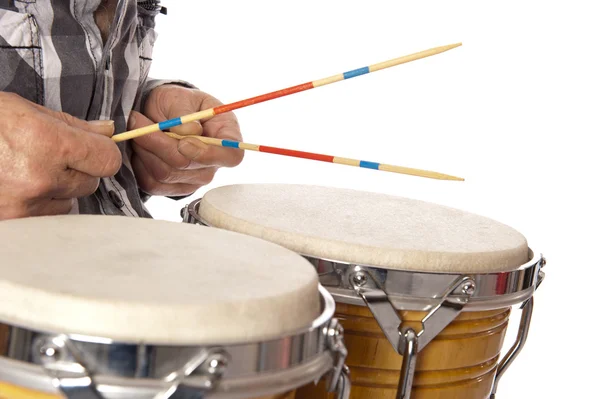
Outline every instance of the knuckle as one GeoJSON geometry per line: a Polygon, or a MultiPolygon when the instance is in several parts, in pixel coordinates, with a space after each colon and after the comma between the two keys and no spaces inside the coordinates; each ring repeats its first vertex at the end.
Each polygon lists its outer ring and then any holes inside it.
{"type": "Polygon", "coordinates": [[[177,151],[176,147],[171,157],[170,157],[172,165],[175,169],[181,170],[185,170],[186,169],[192,164],[193,160],[189,159],[182,155],[177,151]]]}
{"type": "Polygon", "coordinates": [[[100,178],[88,178],[85,183],[80,186],[80,191],[79,196],[87,196],[93,194],[98,189],[100,182],[100,178]]]}
{"type": "Polygon", "coordinates": [[[213,180],[217,171],[217,167],[210,167],[208,168],[200,169],[196,172],[196,176],[193,180],[193,184],[198,188],[210,184],[213,180]]]}
{"type": "Polygon", "coordinates": [[[0,91],[0,102],[3,103],[8,102],[12,102],[21,97],[12,92],[8,92],[0,91]]]}
{"type": "Polygon", "coordinates": [[[147,158],[139,161],[142,163],[147,175],[149,175],[150,180],[154,180],[154,182],[161,184],[174,182],[175,178],[174,174],[175,170],[165,163],[161,161],[154,159],[149,159],[147,158]]]}
{"type": "Polygon", "coordinates": [[[120,169],[122,165],[122,153],[115,144],[114,148],[106,158],[106,161],[104,169],[103,174],[108,176],[109,175],[111,176],[116,174],[120,169]]]}
{"type": "Polygon", "coordinates": [[[29,208],[24,204],[18,203],[16,204],[12,204],[8,208],[4,208],[0,210],[0,220],[5,220],[23,218],[30,216],[29,208]]]}
{"type": "Polygon", "coordinates": [[[74,201],[70,200],[63,200],[60,205],[57,209],[57,213],[60,214],[67,214],[72,210],[74,205],[74,201]]]}
{"type": "Polygon", "coordinates": [[[54,115],[56,115],[56,118],[69,125],[73,125],[75,121],[75,118],[71,115],[67,113],[63,112],[58,112],[54,115]]]}
{"type": "Polygon", "coordinates": [[[67,159],[70,155],[72,150],[71,148],[70,141],[68,140],[61,140],[63,141],[58,141],[54,143],[51,145],[51,149],[56,155],[59,159],[63,160],[67,159]]]}
{"type": "Polygon", "coordinates": [[[211,168],[207,170],[206,169],[203,184],[205,185],[210,184],[213,180],[216,174],[217,169],[215,168],[211,168]]]}
{"type": "Polygon", "coordinates": [[[153,168],[153,176],[156,181],[160,183],[167,184],[175,182],[175,177],[172,169],[169,168],[162,165],[159,165],[153,168]]]}
{"type": "Polygon", "coordinates": [[[139,173],[139,170],[136,174],[136,178],[139,188],[144,191],[150,194],[155,194],[155,193],[157,182],[152,179],[148,174],[149,173],[139,173]]]}
{"type": "Polygon", "coordinates": [[[1,92],[2,96],[0,97],[0,101],[4,103],[10,103],[11,105],[15,105],[19,104],[22,106],[27,104],[28,102],[26,99],[15,93],[11,92],[1,92]]]}
{"type": "Polygon", "coordinates": [[[28,134],[37,141],[43,143],[47,143],[52,139],[52,134],[44,134],[56,130],[54,124],[48,124],[44,117],[38,113],[33,114],[26,111],[16,113],[17,122],[16,120],[17,125],[22,127],[22,131],[28,134]]]}
{"type": "Polygon", "coordinates": [[[143,177],[138,177],[138,184],[139,188],[148,193],[152,195],[157,195],[158,193],[157,188],[158,190],[158,183],[154,181],[146,176],[141,176],[143,177]]]}
{"type": "Polygon", "coordinates": [[[37,198],[46,196],[50,192],[52,191],[55,185],[53,180],[48,176],[39,177],[32,179],[29,185],[28,196],[31,198],[37,198]]]}
{"type": "Polygon", "coordinates": [[[232,157],[232,166],[237,166],[241,164],[243,160],[245,155],[245,151],[239,150],[233,153],[235,154],[232,157]]]}

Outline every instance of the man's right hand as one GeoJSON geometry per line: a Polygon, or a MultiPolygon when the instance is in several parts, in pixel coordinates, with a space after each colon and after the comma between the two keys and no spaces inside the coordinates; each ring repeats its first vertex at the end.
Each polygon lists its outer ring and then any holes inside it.
{"type": "Polygon", "coordinates": [[[98,187],[100,178],[116,175],[121,166],[121,153],[115,142],[110,139],[115,130],[112,121],[88,122],[64,113],[56,112],[28,101],[15,94],[0,92],[0,220],[34,216],[65,214],[69,213],[76,198],[87,196],[95,192],[98,187]]]}

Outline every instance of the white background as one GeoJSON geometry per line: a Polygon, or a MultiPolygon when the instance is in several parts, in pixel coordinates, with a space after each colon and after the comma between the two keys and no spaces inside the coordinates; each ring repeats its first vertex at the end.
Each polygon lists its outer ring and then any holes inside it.
{"type": "Polygon", "coordinates": [[[502,380],[498,398],[513,399],[536,397],[598,397],[597,361],[600,355],[595,328],[598,311],[598,233],[597,154],[599,79],[600,72],[598,14],[591,9],[592,1],[419,2],[417,6],[394,1],[305,0],[296,2],[270,1],[164,1],[170,15],[158,17],[158,39],[151,73],[153,77],[185,79],[227,103],[441,45],[462,42],[463,46],[440,55],[236,111],[246,142],[304,150],[433,170],[466,177],[466,182],[445,182],[258,153],[248,152],[240,167],[220,170],[211,186],[205,187],[188,200],[177,202],[161,198],[152,199],[148,205],[156,218],[178,221],[180,208],[213,187],[234,183],[282,182],[316,184],[381,192],[435,202],[491,217],[518,229],[528,238],[531,248],[547,256],[546,279],[537,293],[532,326],[525,349],[502,380]]]}

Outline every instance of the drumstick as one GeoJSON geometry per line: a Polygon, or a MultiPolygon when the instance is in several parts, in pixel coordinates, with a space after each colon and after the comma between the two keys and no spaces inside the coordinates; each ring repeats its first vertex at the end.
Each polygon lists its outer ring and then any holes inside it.
{"type": "Polygon", "coordinates": [[[120,142],[138,137],[158,131],[163,131],[176,126],[191,122],[209,118],[219,114],[278,98],[337,82],[406,63],[441,53],[462,45],[462,43],[448,45],[434,48],[379,63],[369,66],[360,68],[326,78],[306,83],[232,103],[190,114],[119,134],[113,136],[114,142],[120,142]]]}
{"type": "Polygon", "coordinates": [[[410,175],[440,180],[444,180],[465,181],[462,178],[440,173],[424,170],[360,160],[294,150],[268,146],[245,143],[236,141],[199,136],[184,136],[169,132],[164,133],[174,139],[194,138],[199,140],[208,145],[240,149],[293,157],[325,162],[370,169],[410,175]]]}

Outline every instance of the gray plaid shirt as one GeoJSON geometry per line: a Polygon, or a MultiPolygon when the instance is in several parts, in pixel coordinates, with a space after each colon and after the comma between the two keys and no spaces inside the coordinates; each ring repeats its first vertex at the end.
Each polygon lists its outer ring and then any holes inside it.
{"type": "MultiPolygon", "coordinates": [[[[154,29],[155,18],[160,11],[159,1],[119,0],[114,23],[105,46],[94,18],[94,13],[101,0],[0,0],[0,90],[16,93],[29,100],[58,111],[63,111],[79,118],[89,120],[110,119],[115,120],[115,133],[126,131],[128,115],[132,109],[139,110],[145,96],[150,90],[166,81],[151,80],[147,78],[152,59],[152,51],[156,36],[154,29]]],[[[121,215],[139,217],[151,217],[143,202],[148,197],[140,193],[131,166],[131,147],[129,141],[119,144],[123,157],[123,165],[117,176],[103,179],[96,193],[80,200],[72,213],[121,215]]]]}

